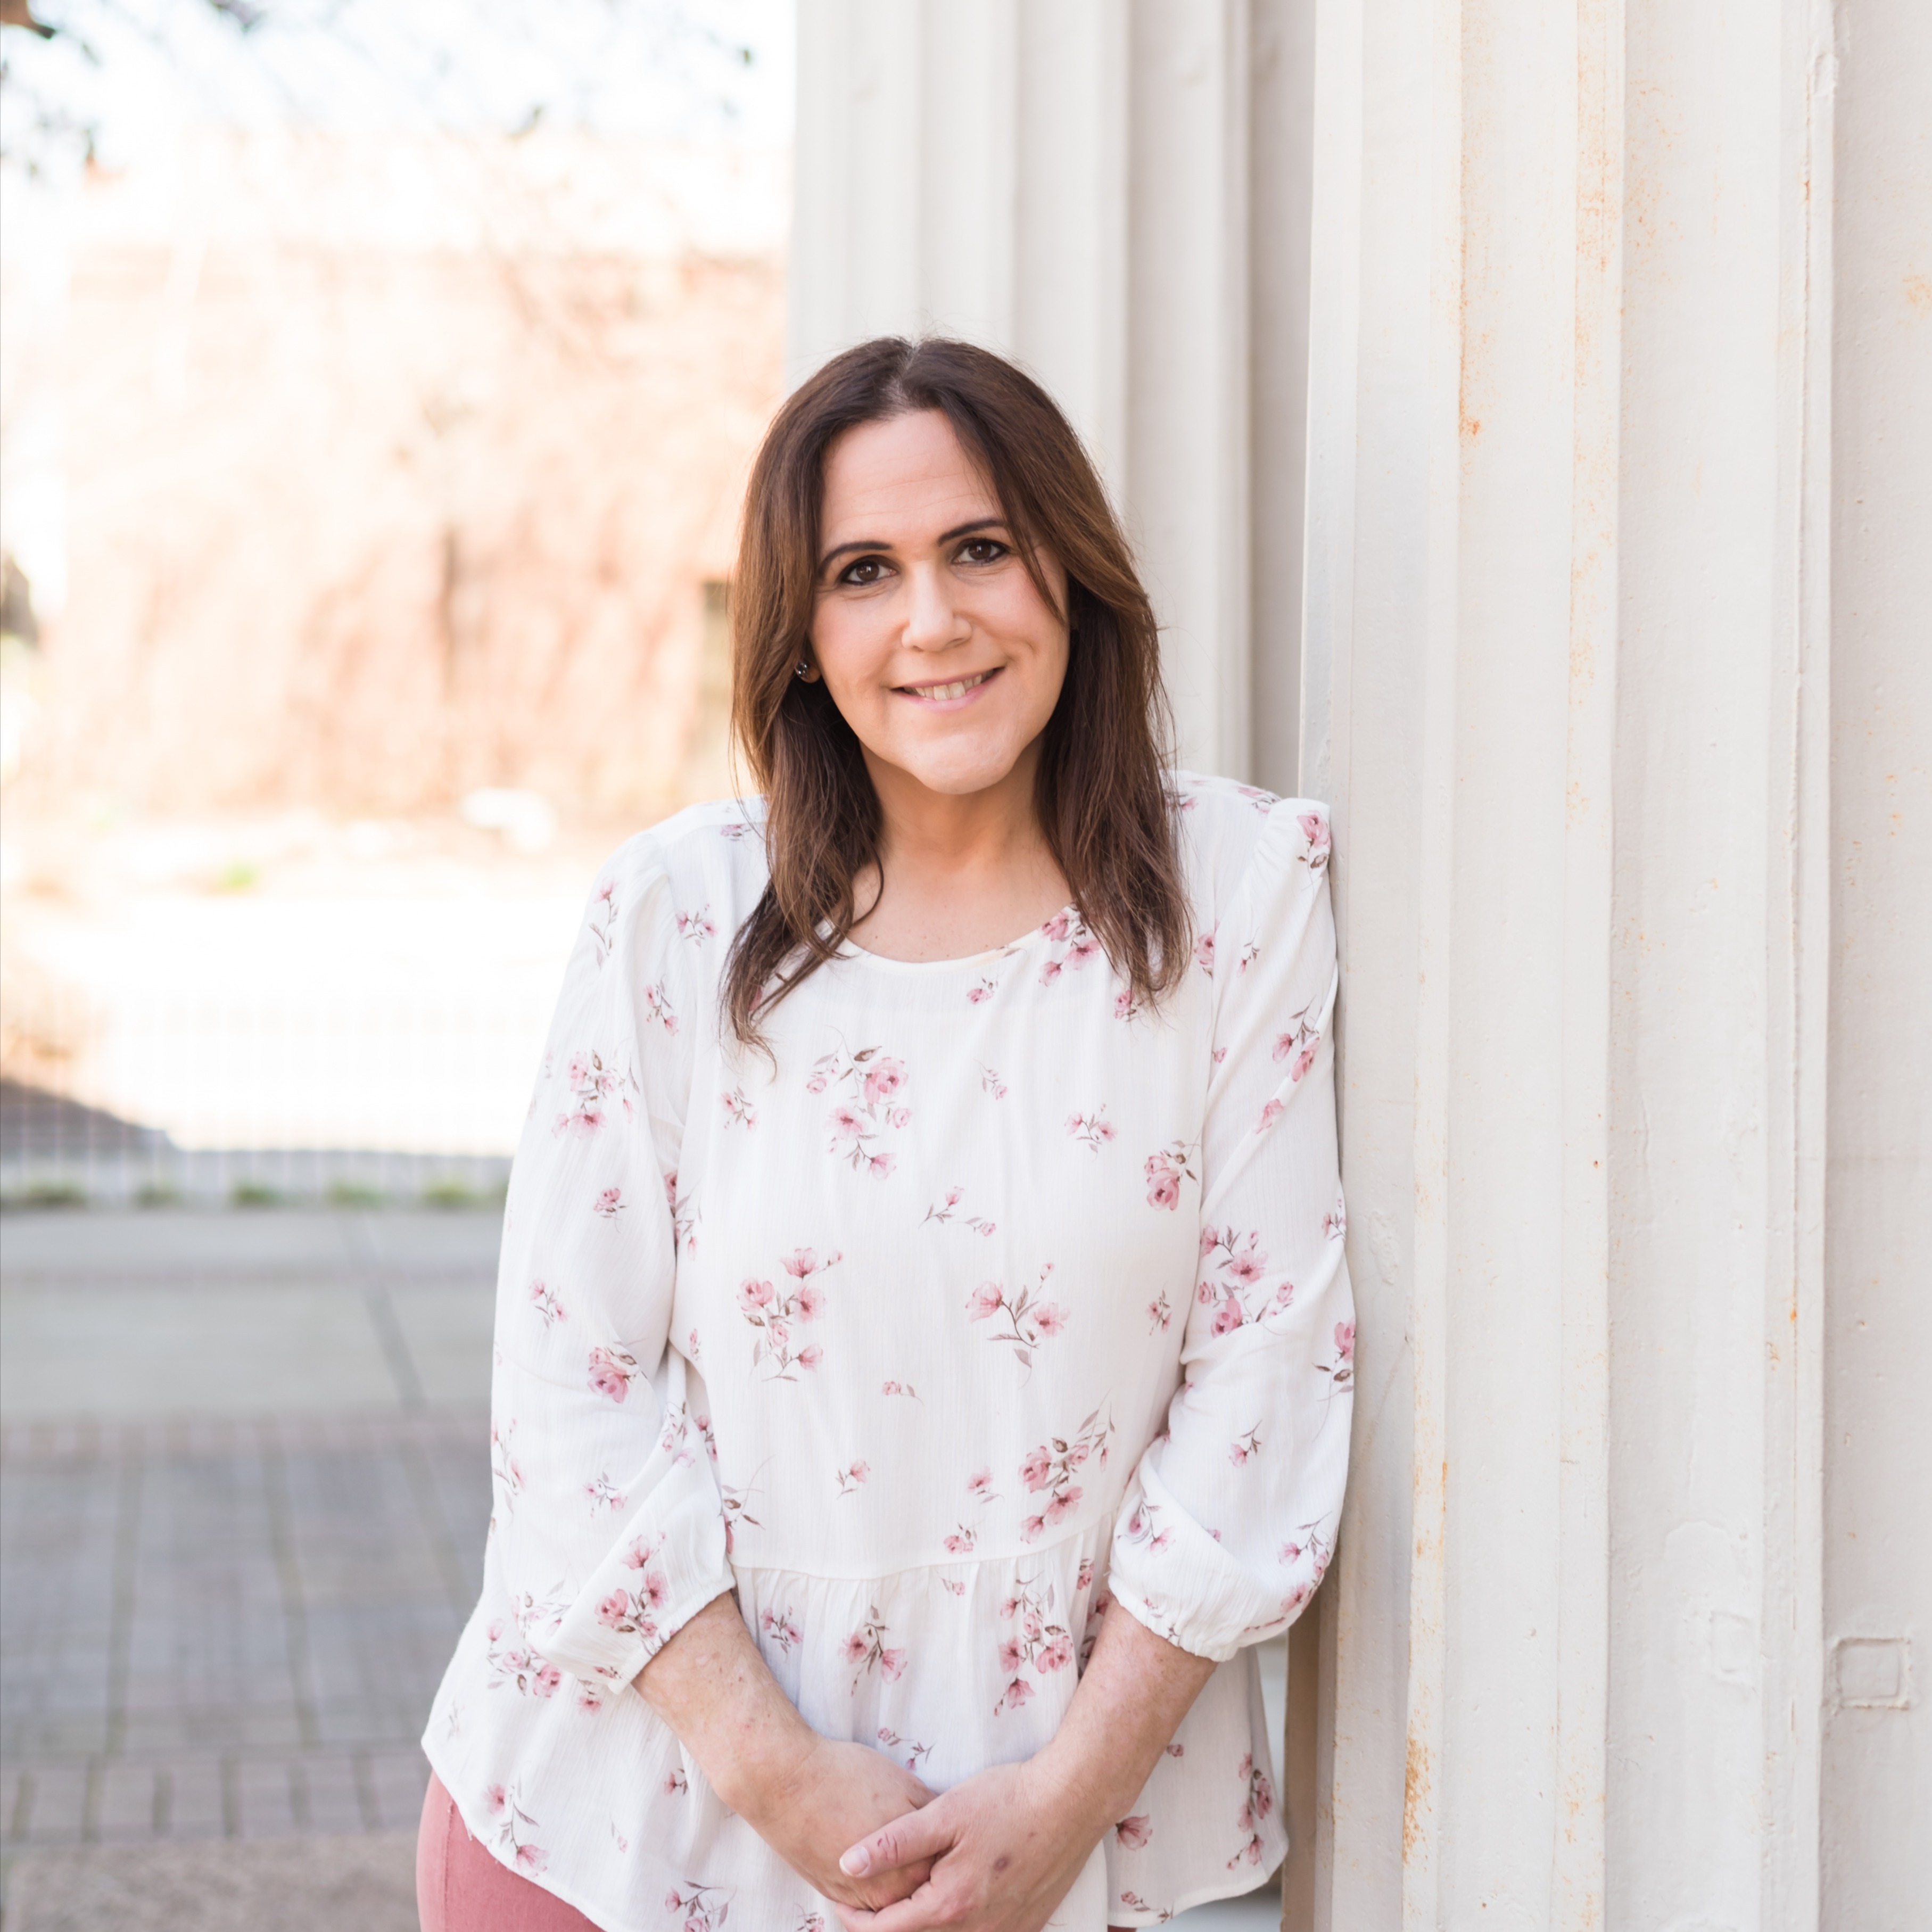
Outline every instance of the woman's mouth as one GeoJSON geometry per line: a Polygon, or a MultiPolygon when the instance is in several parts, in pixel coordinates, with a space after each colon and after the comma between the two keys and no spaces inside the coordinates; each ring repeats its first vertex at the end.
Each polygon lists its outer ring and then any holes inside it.
{"type": "Polygon", "coordinates": [[[902,694],[928,703],[944,703],[962,698],[997,674],[997,668],[964,679],[931,684],[903,686],[896,688],[902,694]]]}

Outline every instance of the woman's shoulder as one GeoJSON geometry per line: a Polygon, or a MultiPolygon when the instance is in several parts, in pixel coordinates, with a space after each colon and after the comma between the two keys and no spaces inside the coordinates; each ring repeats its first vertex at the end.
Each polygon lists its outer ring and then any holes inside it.
{"type": "Polygon", "coordinates": [[[660,881],[670,886],[671,898],[680,903],[694,891],[734,896],[748,887],[753,899],[763,890],[766,875],[764,842],[764,807],[761,797],[730,799],[694,805],[631,836],[598,868],[598,890],[609,884],[628,888],[634,897],[660,881]]]}
{"type": "Polygon", "coordinates": [[[1170,774],[1170,788],[1175,803],[1184,872],[1197,917],[1210,930],[1256,862],[1272,856],[1276,862],[1298,861],[1324,867],[1329,848],[1328,808],[1318,800],[1287,797],[1228,778],[1177,770],[1170,774]]]}

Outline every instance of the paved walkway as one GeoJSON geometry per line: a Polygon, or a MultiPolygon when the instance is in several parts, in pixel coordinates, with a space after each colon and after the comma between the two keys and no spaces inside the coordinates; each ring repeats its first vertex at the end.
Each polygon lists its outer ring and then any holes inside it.
{"type": "MultiPolygon", "coordinates": [[[[0,1219],[0,1835],[9,1931],[404,1932],[415,1926],[410,1844],[427,1772],[416,1742],[455,1637],[476,1596],[489,1504],[487,1413],[496,1216],[474,1213],[13,1214],[0,1219]]],[[[1270,1932],[1280,1911],[1271,1893],[1183,1916],[1190,1932],[1270,1932]]]]}
{"type": "Polygon", "coordinates": [[[478,1588],[488,1507],[487,1400],[496,1218],[478,1214],[158,1214],[8,1215],[0,1224],[0,1810],[13,1924],[215,1924],[229,1896],[238,1926],[283,1922],[261,1913],[280,1898],[294,1927],[412,1925],[407,1849],[426,1774],[416,1741],[434,1688],[478,1588]],[[321,1863],[297,1847],[236,1852],[224,1845],[353,1834],[367,1846],[321,1863]],[[135,1918],[173,1894],[211,1887],[194,1917],[135,1918]],[[131,1847],[200,1841],[202,1849],[148,1858],[131,1847]],[[325,1868],[341,1878],[334,1903],[315,1888],[325,1868]],[[98,1858],[54,1847],[128,1846],[98,1858]]]}

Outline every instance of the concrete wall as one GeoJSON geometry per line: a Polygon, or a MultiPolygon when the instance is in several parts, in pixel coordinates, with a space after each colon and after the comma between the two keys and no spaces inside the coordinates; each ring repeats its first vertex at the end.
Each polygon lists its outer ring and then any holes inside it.
{"type": "Polygon", "coordinates": [[[1352,1498],[1334,1580],[1295,1635],[1288,1746],[1291,1926],[1903,1929],[1924,1916],[1932,1774],[1922,1672],[1932,1598],[1924,1536],[1931,1196],[1924,989],[1932,947],[1932,18],[1919,0],[1341,0],[927,7],[809,0],[803,6],[792,368],[878,328],[955,328],[1019,353],[1065,398],[1122,494],[1162,604],[1188,757],[1331,800],[1344,970],[1341,1108],[1362,1363],[1352,1498]],[[1300,539],[1303,625],[1270,627],[1300,539]],[[1307,248],[1306,422],[1292,403],[1307,248]],[[1299,764],[1278,751],[1298,662],[1299,764]]]}

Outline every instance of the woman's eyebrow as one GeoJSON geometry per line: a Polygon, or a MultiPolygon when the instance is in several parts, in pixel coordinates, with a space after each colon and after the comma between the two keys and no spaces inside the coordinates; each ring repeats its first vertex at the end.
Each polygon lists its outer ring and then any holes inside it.
{"type": "MultiPolygon", "coordinates": [[[[884,539],[853,540],[833,547],[821,557],[820,568],[822,571],[838,557],[850,552],[890,551],[895,546],[884,539]]],[[[936,542],[941,546],[973,533],[991,529],[1006,529],[1006,519],[994,514],[957,526],[941,533],[936,542]]]]}

